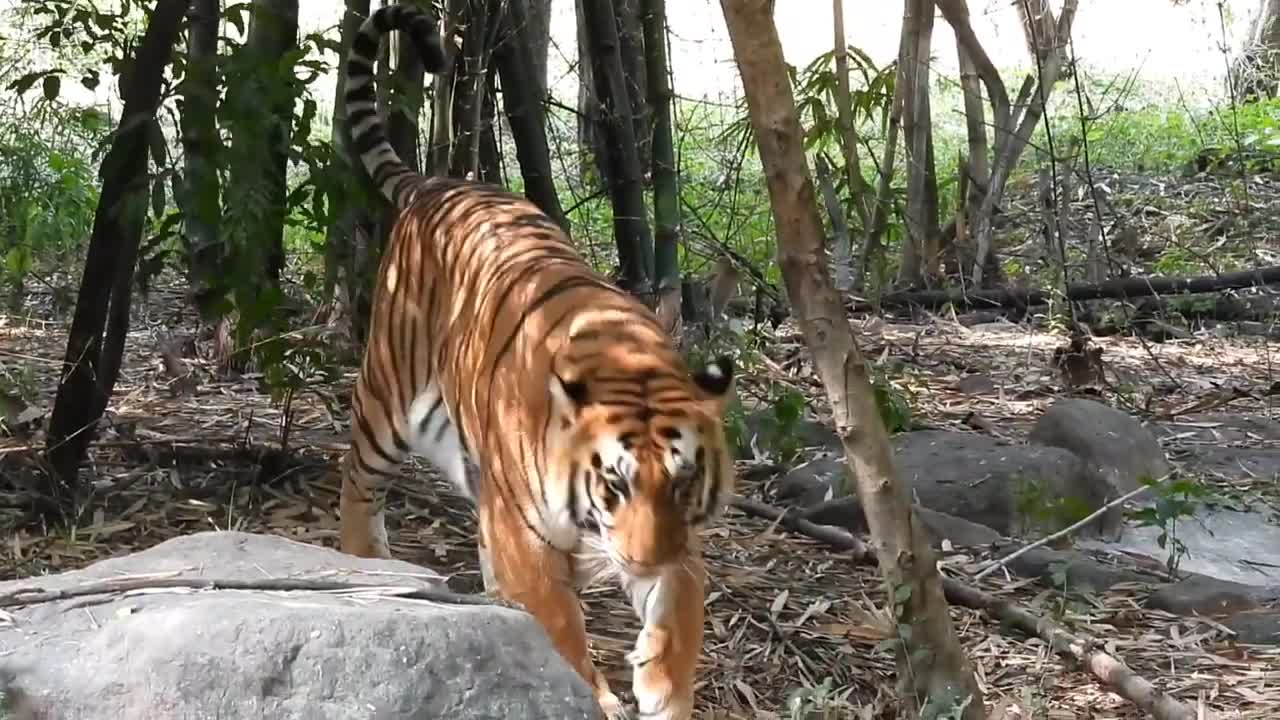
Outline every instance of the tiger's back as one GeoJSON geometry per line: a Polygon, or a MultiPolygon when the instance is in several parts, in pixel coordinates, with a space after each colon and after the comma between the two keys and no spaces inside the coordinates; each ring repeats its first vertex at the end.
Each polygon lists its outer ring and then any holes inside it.
{"type": "Polygon", "coordinates": [[[609,715],[621,716],[621,706],[592,664],[573,583],[589,565],[604,563],[620,577],[645,625],[630,658],[635,666],[634,688],[641,711],[659,718],[687,718],[692,711],[694,675],[702,637],[703,572],[697,531],[715,517],[734,484],[721,421],[733,377],[727,358],[691,374],[652,312],[589,268],[557,225],[524,197],[493,187],[456,179],[423,177],[405,166],[390,147],[376,112],[371,67],[381,35],[392,29],[406,30],[431,72],[443,66],[443,50],[431,20],[410,7],[390,6],[377,11],[362,25],[347,65],[347,107],[353,142],[369,174],[399,212],[379,269],[367,346],[352,398],[351,447],[342,467],[341,541],[344,551],[363,556],[390,556],[383,514],[383,486],[410,453],[423,455],[478,506],[480,560],[487,588],[523,604],[544,626],[561,654],[591,683],[609,715]]]}

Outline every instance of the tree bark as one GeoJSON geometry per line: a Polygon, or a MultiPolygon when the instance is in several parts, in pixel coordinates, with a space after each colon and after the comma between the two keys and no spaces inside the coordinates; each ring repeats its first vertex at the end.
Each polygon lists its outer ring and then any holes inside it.
{"type": "Polygon", "coordinates": [[[772,0],[720,0],[744,87],[750,120],[757,139],[777,231],[778,258],[788,294],[829,399],[845,452],[855,477],[882,575],[893,600],[899,640],[897,649],[899,681],[909,701],[904,716],[919,710],[919,718],[937,718],[961,705],[960,718],[979,720],[985,716],[983,697],[952,626],[934,553],[927,535],[912,511],[908,485],[897,476],[885,428],[877,410],[864,359],[851,332],[842,302],[828,279],[820,216],[804,153],[803,136],[778,36],[772,20],[772,0]]]}
{"type": "Polygon", "coordinates": [[[259,288],[278,285],[285,261],[283,242],[287,199],[287,165],[293,109],[292,94],[288,88],[294,81],[291,69],[281,67],[281,60],[288,51],[296,47],[298,30],[298,0],[254,0],[251,8],[246,43],[241,52],[253,67],[253,72],[243,72],[228,89],[228,100],[237,121],[231,127],[231,181],[227,189],[226,205],[235,216],[236,236],[229,249],[233,259],[230,271],[247,277],[259,288]]]}
{"type": "MultiPolygon", "coordinates": [[[[859,228],[865,230],[870,220],[873,199],[872,190],[863,176],[858,146],[859,140],[854,121],[849,76],[848,48],[845,37],[843,0],[833,0],[833,17],[834,23],[833,50],[835,59],[836,77],[835,99],[837,107],[837,126],[839,131],[846,183],[853,205],[859,228]]],[[[848,274],[853,289],[860,290],[864,285],[865,269],[855,262],[847,228],[841,213],[841,221],[846,227],[844,234],[836,233],[837,242],[843,241],[844,245],[837,245],[836,262],[837,289],[841,288],[841,278],[848,274]],[[842,263],[850,266],[847,272],[838,268],[842,263]]],[[[829,214],[834,211],[828,206],[829,214]]]]}
{"type": "Polygon", "coordinates": [[[448,54],[447,66],[435,75],[433,98],[433,123],[428,165],[428,173],[432,175],[450,175],[450,164],[454,142],[455,120],[454,116],[455,94],[459,91],[460,71],[460,54],[455,51],[455,34],[465,25],[469,4],[468,0],[445,0],[445,9],[442,32],[448,54]]]}
{"type": "Polygon", "coordinates": [[[185,175],[178,201],[183,213],[188,276],[202,314],[210,310],[209,295],[220,284],[223,249],[219,234],[220,216],[220,183],[215,156],[220,140],[216,123],[218,29],[220,9],[218,0],[195,0],[190,16],[186,65],[181,90],[182,102],[179,121],[183,148],[185,175]]]}
{"type": "MultiPolygon", "coordinates": [[[[548,61],[550,41],[550,27],[552,0],[527,0],[528,8],[521,7],[525,20],[515,22],[516,33],[525,41],[530,53],[534,79],[541,95],[545,96],[548,86],[548,61]]],[[[522,5],[524,0],[508,0],[510,14],[517,5],[522,5]]]]}
{"type": "MultiPolygon", "coordinates": [[[[131,278],[136,264],[149,188],[147,176],[147,129],[158,108],[163,77],[189,4],[188,0],[158,0],[122,88],[124,105],[117,131],[101,165],[102,184],[61,375],[49,427],[46,453],[52,472],[46,501],[39,511],[53,521],[61,511],[73,521],[79,500],[78,470],[113,390],[120,358],[104,354],[104,336],[115,283],[119,277],[131,278]]],[[[128,329],[128,306],[123,308],[124,323],[114,322],[106,346],[120,352],[128,329]]]]}
{"type": "Polygon", "coordinates": [[[904,0],[904,26],[910,28],[910,40],[899,60],[907,88],[904,93],[903,119],[908,170],[907,204],[906,217],[907,237],[904,242],[898,282],[902,286],[930,286],[939,274],[940,246],[936,176],[934,164],[929,82],[932,34],[934,21],[934,0],[904,0]]]}
{"type": "Polygon", "coordinates": [[[589,50],[596,93],[602,104],[601,130],[607,141],[607,171],[605,175],[613,209],[613,224],[619,259],[620,286],[633,294],[649,293],[652,289],[654,247],[648,223],[637,140],[635,136],[629,90],[620,52],[612,0],[582,0],[589,31],[589,50]]]}
{"type": "Polygon", "coordinates": [[[651,139],[652,135],[647,72],[647,54],[644,39],[642,0],[611,0],[615,10],[619,43],[619,51],[628,93],[633,131],[637,141],[637,151],[643,182],[652,162],[651,139]]]}
{"type": "MultiPolygon", "coordinates": [[[[357,282],[353,262],[357,235],[370,236],[374,231],[372,218],[365,204],[349,197],[342,204],[342,211],[327,230],[325,244],[323,302],[332,304],[341,292],[349,306],[352,340],[362,344],[367,316],[361,318],[356,310],[355,304],[357,282]]],[[[371,188],[367,196],[374,202],[379,202],[380,194],[373,187],[364,170],[359,170],[359,160],[352,151],[349,127],[346,120],[345,95],[345,79],[346,63],[353,40],[363,20],[370,13],[370,0],[346,0],[340,27],[340,57],[335,90],[331,137],[334,149],[332,160],[334,175],[371,188]]]]}
{"type": "MultiPolygon", "coordinates": [[[[1049,53],[1040,67],[1039,78],[1027,78],[1013,107],[1020,108],[1027,103],[1020,116],[1010,116],[1005,126],[1010,133],[1002,142],[999,128],[1002,118],[997,114],[997,136],[989,186],[982,203],[972,219],[976,248],[973,270],[973,284],[984,288],[984,280],[991,254],[994,210],[1002,200],[1006,183],[1028,142],[1043,112],[1052,88],[1059,76],[1061,53],[1049,53]]],[[[1064,0],[1056,29],[1056,37],[1069,37],[1079,0],[1064,0]]],[[[983,72],[980,63],[978,69],[983,72]]]]}
{"type": "MultiPolygon", "coordinates": [[[[512,134],[523,181],[525,195],[568,232],[569,227],[555,187],[546,128],[546,120],[543,102],[546,91],[545,83],[528,70],[537,64],[529,59],[535,54],[530,48],[536,23],[524,17],[526,0],[510,0],[504,20],[506,39],[495,48],[494,59],[502,89],[504,109],[512,134]],[[528,28],[528,32],[520,32],[521,27],[528,28]]],[[[544,0],[532,0],[535,5],[544,0]]]]}
{"type": "Polygon", "coordinates": [[[644,0],[641,10],[645,49],[648,101],[652,115],[652,143],[651,152],[655,235],[654,242],[655,273],[660,313],[669,327],[679,319],[681,302],[679,252],[681,237],[681,222],[679,198],[679,179],[677,174],[672,129],[672,96],[666,47],[666,0],[644,0]]]}
{"type": "Polygon", "coordinates": [[[483,132],[483,117],[489,61],[498,29],[498,3],[487,0],[470,0],[464,22],[465,31],[457,71],[453,105],[454,139],[449,166],[451,176],[480,178],[480,149],[483,132]]]}

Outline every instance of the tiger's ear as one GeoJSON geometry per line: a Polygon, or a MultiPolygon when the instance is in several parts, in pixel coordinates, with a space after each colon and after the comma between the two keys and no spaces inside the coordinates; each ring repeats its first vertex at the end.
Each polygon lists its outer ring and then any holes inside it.
{"type": "Polygon", "coordinates": [[[549,390],[554,413],[565,418],[575,418],[580,410],[588,401],[587,383],[574,381],[566,381],[553,371],[549,379],[549,390]]]}
{"type": "Polygon", "coordinates": [[[723,355],[709,362],[700,370],[692,375],[696,385],[708,395],[714,401],[720,404],[724,403],[734,378],[734,364],[732,358],[727,355],[723,355]]]}

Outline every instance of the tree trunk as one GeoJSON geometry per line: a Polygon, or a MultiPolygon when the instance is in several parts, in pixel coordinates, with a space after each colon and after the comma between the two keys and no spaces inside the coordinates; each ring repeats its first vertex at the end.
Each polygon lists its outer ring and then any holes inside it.
{"type": "Polygon", "coordinates": [[[680,286],[679,246],[681,239],[681,221],[679,199],[679,179],[677,174],[672,133],[672,90],[670,86],[668,61],[666,53],[666,0],[644,0],[641,10],[645,49],[648,101],[652,114],[652,172],[655,235],[654,242],[655,274],[658,296],[658,308],[666,326],[671,330],[680,316],[681,295],[680,286]]]}
{"type": "Polygon", "coordinates": [[[1280,93],[1280,0],[1258,0],[1258,8],[1251,21],[1247,41],[1240,55],[1233,64],[1231,78],[1236,101],[1244,103],[1275,97],[1280,93]]]}
{"type": "MultiPolygon", "coordinates": [[[[835,99],[837,107],[837,126],[839,131],[847,190],[852,199],[859,228],[865,231],[870,221],[872,198],[872,191],[862,174],[858,145],[859,140],[854,121],[849,76],[848,47],[845,37],[843,0],[833,0],[833,50],[835,59],[836,77],[835,99]]],[[[847,227],[842,239],[846,244],[838,247],[835,260],[837,266],[837,288],[842,277],[848,276],[854,289],[861,290],[866,268],[855,267],[847,227]],[[838,269],[841,264],[849,265],[848,271],[838,269]]],[[[837,233],[837,240],[841,240],[841,235],[837,233]]]]}
{"type": "MultiPolygon", "coordinates": [[[[366,313],[362,318],[355,302],[358,284],[353,263],[357,236],[369,237],[374,231],[373,221],[366,203],[355,201],[356,193],[352,192],[341,204],[342,212],[326,231],[322,303],[334,303],[340,294],[347,300],[352,341],[363,343],[368,318],[366,313]]],[[[345,75],[347,58],[354,38],[363,20],[370,13],[370,0],[346,0],[340,28],[340,58],[335,89],[331,136],[334,149],[332,160],[334,175],[371,188],[371,183],[352,150],[349,127],[346,120],[345,95],[345,75]]],[[[374,203],[379,201],[380,193],[374,191],[366,194],[374,203]]]]}
{"type": "Polygon", "coordinates": [[[643,182],[652,163],[651,139],[652,135],[648,97],[647,58],[644,41],[642,0],[612,0],[615,11],[619,44],[619,52],[627,85],[633,131],[637,141],[637,151],[643,182]]]}
{"type": "MultiPolygon", "coordinates": [[[[496,69],[493,64],[491,55],[484,81],[482,103],[479,121],[478,178],[483,182],[501,186],[506,186],[503,170],[502,154],[497,142],[496,69]]],[[[499,18],[493,18],[496,23],[499,18]]]]}
{"type": "MultiPolygon", "coordinates": [[[[419,120],[424,102],[424,65],[413,44],[401,34],[395,33],[389,37],[388,57],[395,57],[395,66],[390,72],[384,109],[388,142],[409,168],[420,172],[419,151],[419,120]]],[[[362,276],[360,280],[363,286],[371,288],[381,257],[382,250],[388,246],[391,230],[401,210],[388,204],[384,205],[373,235],[373,252],[367,253],[367,264],[361,270],[362,276]]]]}
{"type": "Polygon", "coordinates": [[[220,17],[219,0],[195,0],[190,17],[185,73],[181,87],[182,102],[179,121],[183,148],[185,177],[178,200],[184,217],[188,277],[195,294],[198,307],[203,315],[210,310],[210,296],[220,283],[223,248],[219,235],[220,205],[220,183],[215,156],[220,142],[216,125],[218,28],[220,17]]]}
{"type": "Polygon", "coordinates": [[[893,602],[899,642],[897,649],[899,680],[905,697],[903,716],[938,718],[960,705],[965,709],[956,716],[971,720],[985,717],[983,697],[954,632],[929,537],[912,512],[909,487],[896,474],[888,437],[877,410],[864,359],[851,332],[841,300],[828,279],[820,216],[804,153],[803,136],[782,51],[772,19],[772,0],[722,0],[728,31],[743,82],[750,119],[758,144],[778,236],[778,258],[787,290],[831,405],[837,429],[853,472],[883,576],[893,602]]]}
{"type": "Polygon", "coordinates": [[[604,184],[607,173],[607,151],[600,127],[601,106],[595,90],[595,80],[591,56],[591,35],[583,0],[575,0],[578,58],[579,86],[577,105],[577,135],[579,153],[578,170],[580,182],[588,188],[604,184]]]}
{"type": "Polygon", "coordinates": [[[647,218],[637,140],[635,136],[628,85],[621,57],[612,0],[582,0],[589,30],[590,54],[596,93],[602,104],[602,133],[607,140],[607,159],[608,169],[605,173],[613,209],[613,222],[619,262],[619,285],[633,294],[647,293],[652,290],[654,248],[647,218]]]}
{"type": "Polygon", "coordinates": [[[524,22],[515,22],[515,34],[521,37],[527,46],[531,58],[532,74],[540,95],[545,96],[548,86],[548,60],[550,41],[550,29],[552,0],[508,0],[508,13],[520,13],[524,15],[524,22]],[[515,11],[516,5],[521,5],[520,11],[515,11]],[[524,1],[528,1],[528,8],[523,7],[524,1]]]}
{"type": "Polygon", "coordinates": [[[470,0],[467,6],[461,52],[458,58],[453,110],[454,140],[448,170],[452,176],[479,178],[480,148],[485,87],[491,43],[489,34],[496,29],[489,0],[470,0]]]}
{"type": "MultiPolygon", "coordinates": [[[[528,71],[537,65],[531,61],[530,37],[519,29],[526,26],[531,33],[535,29],[533,21],[524,19],[525,0],[510,0],[504,19],[506,39],[495,48],[494,60],[502,88],[504,109],[512,134],[523,180],[525,195],[567,231],[569,227],[555,187],[546,128],[546,120],[543,103],[546,86],[528,71]]],[[[545,0],[533,0],[534,5],[545,0]]]]}
{"type": "Polygon", "coordinates": [[[253,287],[278,286],[285,261],[283,242],[287,199],[287,165],[293,109],[291,86],[295,81],[291,68],[280,67],[285,54],[296,47],[298,30],[298,0],[254,0],[251,8],[246,43],[240,54],[252,69],[241,73],[228,91],[228,100],[237,121],[231,126],[231,181],[227,189],[226,205],[235,218],[236,240],[230,248],[234,261],[230,271],[247,278],[253,287]]]}
{"type": "MultiPolygon", "coordinates": [[[[149,191],[147,131],[159,105],[163,77],[189,4],[188,0],[159,0],[150,18],[127,77],[122,78],[123,109],[118,129],[101,165],[102,184],[61,375],[49,427],[46,453],[52,472],[47,501],[40,510],[53,521],[59,511],[70,511],[64,518],[73,521],[79,499],[78,469],[114,388],[120,358],[104,354],[104,332],[111,309],[113,286],[119,278],[133,278],[149,191]]],[[[128,328],[128,306],[123,308],[124,323],[113,322],[106,346],[119,354],[128,328]]]]}
{"type": "Polygon", "coordinates": [[[448,53],[447,66],[435,75],[433,98],[433,124],[427,174],[436,175],[449,175],[454,140],[455,120],[454,116],[455,94],[460,90],[461,55],[454,51],[454,37],[458,29],[465,25],[469,4],[468,0],[446,0],[442,33],[448,53]]]}
{"type": "MultiPolygon", "coordinates": [[[[980,205],[970,219],[976,247],[973,269],[973,283],[982,288],[998,280],[999,266],[992,253],[993,228],[992,223],[994,211],[1002,200],[1005,185],[1012,170],[1016,165],[1042,114],[1050,92],[1060,75],[1062,52],[1050,52],[1039,66],[1039,76],[1026,78],[1016,101],[1011,103],[998,73],[978,41],[969,22],[969,12],[964,0],[936,0],[943,15],[956,32],[957,40],[966,50],[986,88],[993,108],[994,136],[990,181],[980,205]]],[[[1065,0],[1053,35],[1058,38],[1069,37],[1079,0],[1065,0]]]]}
{"type": "Polygon", "coordinates": [[[904,0],[904,26],[910,29],[910,40],[899,60],[905,81],[903,116],[908,172],[906,223],[907,236],[904,241],[898,281],[899,285],[908,287],[931,286],[939,274],[940,246],[936,176],[934,164],[931,113],[929,93],[929,63],[931,59],[931,42],[934,19],[934,0],[904,0]]]}

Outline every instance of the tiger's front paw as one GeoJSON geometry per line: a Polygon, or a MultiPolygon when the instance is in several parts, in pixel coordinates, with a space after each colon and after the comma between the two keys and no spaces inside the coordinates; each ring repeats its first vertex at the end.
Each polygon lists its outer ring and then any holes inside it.
{"type": "Polygon", "coordinates": [[[673,673],[669,630],[659,627],[652,627],[643,629],[638,637],[635,648],[626,656],[634,669],[633,691],[635,695],[640,716],[647,720],[690,720],[693,716],[693,697],[691,679],[679,676],[679,672],[673,673]]]}
{"type": "Polygon", "coordinates": [[[666,652],[668,643],[668,631],[659,627],[643,628],[637,639],[635,647],[626,657],[629,663],[637,670],[664,656],[666,652]]]}

